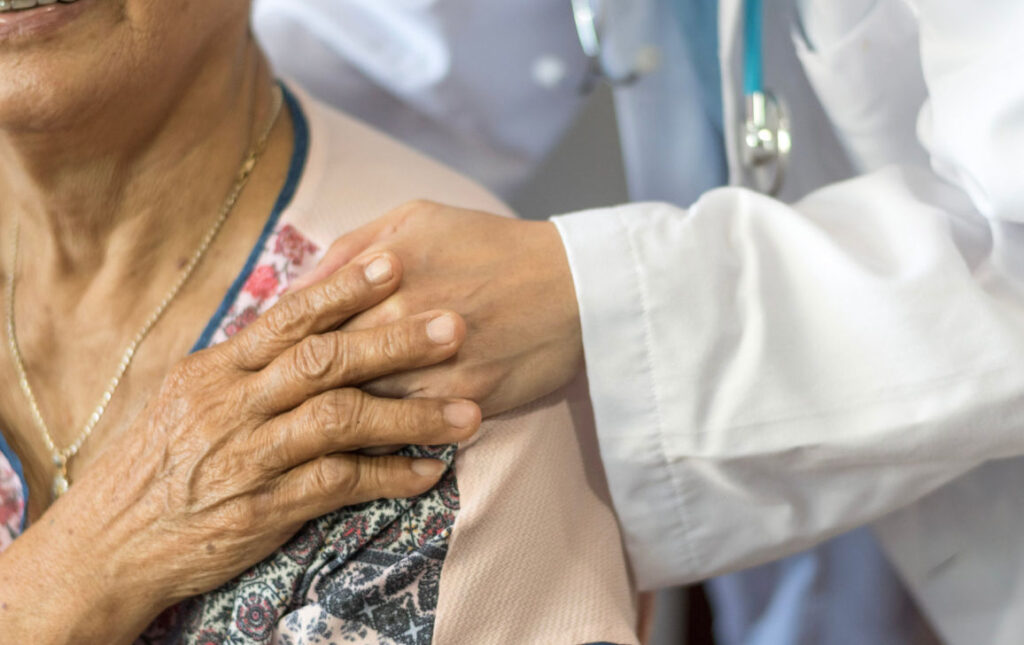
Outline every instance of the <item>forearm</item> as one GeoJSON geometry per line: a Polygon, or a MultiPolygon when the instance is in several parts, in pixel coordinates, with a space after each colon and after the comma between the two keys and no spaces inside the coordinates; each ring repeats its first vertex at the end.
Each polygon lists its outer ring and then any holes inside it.
{"type": "MultiPolygon", "coordinates": [[[[0,644],[29,642],[44,645],[70,643],[132,643],[162,610],[174,601],[168,590],[158,585],[167,582],[168,574],[159,575],[161,561],[149,561],[144,553],[132,552],[132,542],[152,520],[130,504],[139,479],[147,469],[135,463],[128,476],[108,477],[104,465],[86,474],[23,533],[0,555],[0,644]]],[[[121,463],[128,459],[121,451],[121,463]]]]}
{"type": "Polygon", "coordinates": [[[100,553],[90,553],[73,529],[64,528],[44,517],[16,540],[0,557],[0,643],[35,643],[42,645],[72,643],[131,643],[163,608],[151,589],[127,588],[132,583],[114,578],[106,567],[106,558],[100,553]]]}

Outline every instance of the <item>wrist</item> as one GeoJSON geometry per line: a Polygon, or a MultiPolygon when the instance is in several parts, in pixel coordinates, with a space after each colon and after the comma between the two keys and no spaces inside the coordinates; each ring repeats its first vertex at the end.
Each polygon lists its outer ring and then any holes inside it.
{"type": "Polygon", "coordinates": [[[62,525],[47,513],[0,555],[0,631],[9,642],[30,642],[40,644],[55,644],[92,642],[115,643],[131,643],[163,608],[153,601],[155,595],[150,589],[130,588],[107,572],[102,564],[109,561],[86,535],[78,537],[74,528],[62,525]]]}
{"type": "Polygon", "coordinates": [[[541,257],[546,258],[547,265],[544,272],[549,276],[552,304],[557,307],[561,315],[560,340],[578,348],[579,357],[582,358],[582,337],[579,302],[568,253],[557,225],[553,221],[541,222],[543,229],[543,253],[541,257]]]}

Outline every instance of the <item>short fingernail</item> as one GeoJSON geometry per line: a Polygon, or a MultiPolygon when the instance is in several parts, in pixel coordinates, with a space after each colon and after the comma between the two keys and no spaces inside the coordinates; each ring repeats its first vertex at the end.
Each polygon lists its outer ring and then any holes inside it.
{"type": "Polygon", "coordinates": [[[473,404],[465,402],[459,402],[446,405],[443,411],[443,415],[446,422],[450,425],[457,428],[466,428],[475,423],[477,414],[476,408],[473,404]]]}
{"type": "Polygon", "coordinates": [[[393,276],[393,269],[391,260],[386,257],[381,257],[371,262],[365,267],[364,272],[367,280],[372,284],[382,284],[388,281],[393,276]]]}
{"type": "Polygon", "coordinates": [[[411,469],[418,475],[425,477],[436,477],[442,473],[446,467],[445,463],[434,459],[419,459],[412,462],[411,469]]]}
{"type": "Polygon", "coordinates": [[[435,344],[445,345],[455,341],[455,320],[449,315],[443,315],[431,321],[427,326],[427,335],[435,344]]]}

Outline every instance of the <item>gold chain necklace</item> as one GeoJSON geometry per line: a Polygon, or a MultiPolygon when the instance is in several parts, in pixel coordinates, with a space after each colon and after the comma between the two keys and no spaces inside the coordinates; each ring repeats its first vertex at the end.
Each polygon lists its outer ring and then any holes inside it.
{"type": "Polygon", "coordinates": [[[14,315],[15,307],[15,273],[18,267],[20,224],[16,222],[13,236],[11,269],[6,291],[6,326],[10,351],[22,391],[30,407],[34,420],[42,435],[58,471],[53,480],[52,497],[56,501],[70,486],[68,471],[69,460],[77,454],[100,420],[132,361],[139,346],[163,315],[197,267],[233,210],[259,159],[266,148],[272,130],[282,109],[283,93],[280,87],[275,87],[274,104],[269,122],[254,146],[249,151],[216,220],[209,229],[175,283],[133,338],[124,352],[114,375],[76,440],[66,448],[58,448],[42,415],[36,398],[28,379],[16,334],[14,315]]]}

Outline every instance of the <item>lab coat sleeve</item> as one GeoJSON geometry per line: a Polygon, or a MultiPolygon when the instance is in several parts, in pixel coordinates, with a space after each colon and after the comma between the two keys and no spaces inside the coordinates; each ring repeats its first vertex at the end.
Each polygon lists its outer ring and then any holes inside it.
{"type": "Polygon", "coordinates": [[[981,217],[966,196],[928,171],[894,168],[828,187],[792,207],[737,187],[709,192],[688,211],[661,204],[638,204],[555,217],[569,256],[580,305],[587,366],[602,455],[638,583],[645,588],[691,581],[789,554],[911,502],[988,459],[1024,454],[1024,303],[1019,276],[994,256],[1014,245],[1024,253],[1024,236],[981,217]]]}

